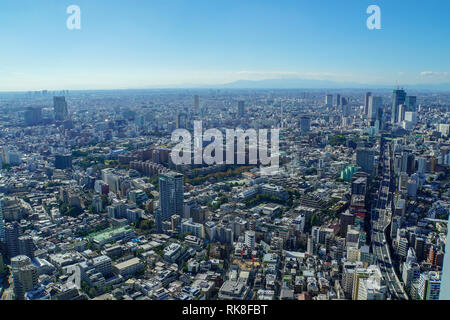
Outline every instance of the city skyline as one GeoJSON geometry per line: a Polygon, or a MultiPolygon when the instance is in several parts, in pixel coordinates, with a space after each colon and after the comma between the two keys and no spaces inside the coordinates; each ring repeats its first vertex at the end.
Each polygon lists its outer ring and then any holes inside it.
{"type": "Polygon", "coordinates": [[[450,2],[442,0],[421,1],[363,0],[243,0],[131,0],[125,1],[87,0],[2,0],[0,7],[0,160],[0,300],[34,301],[38,300],[149,301],[171,301],[174,306],[160,305],[165,316],[278,316],[301,301],[432,301],[450,299],[450,104],[450,2]]]}

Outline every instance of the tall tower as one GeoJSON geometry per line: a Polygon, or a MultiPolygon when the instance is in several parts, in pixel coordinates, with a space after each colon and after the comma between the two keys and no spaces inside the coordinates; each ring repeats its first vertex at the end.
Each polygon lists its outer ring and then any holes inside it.
{"type": "Polygon", "coordinates": [[[367,113],[369,121],[374,122],[377,118],[377,116],[381,107],[382,103],[382,99],[381,97],[369,96],[368,115],[367,113]]]}
{"type": "Polygon", "coordinates": [[[10,258],[12,258],[20,254],[19,247],[19,237],[22,235],[21,230],[19,223],[15,222],[11,222],[13,223],[8,224],[5,229],[5,240],[9,257],[10,258]]]}
{"type": "Polygon", "coordinates": [[[34,252],[35,248],[34,243],[31,236],[27,235],[26,236],[22,236],[18,238],[19,246],[19,253],[20,255],[24,255],[32,259],[33,258],[35,257],[34,252]]]}
{"type": "Polygon", "coordinates": [[[369,99],[372,95],[372,93],[370,92],[366,92],[364,99],[364,115],[368,116],[369,112],[369,99]]]}
{"type": "Polygon", "coordinates": [[[32,290],[38,283],[38,276],[37,267],[32,264],[29,257],[23,255],[19,255],[11,259],[11,266],[13,278],[14,286],[14,292],[16,300],[23,300],[26,292],[32,290]]]}
{"type": "Polygon", "coordinates": [[[24,113],[24,121],[27,126],[30,126],[40,124],[42,121],[42,112],[41,108],[37,107],[28,107],[26,111],[24,113]]]}
{"type": "Polygon", "coordinates": [[[238,101],[238,115],[239,117],[243,117],[245,114],[245,110],[244,101],[238,101]]]}
{"type": "Polygon", "coordinates": [[[393,96],[391,114],[391,123],[393,124],[398,122],[399,116],[399,107],[400,105],[405,103],[406,96],[406,92],[404,90],[400,89],[395,89],[397,90],[393,90],[393,96]]]}
{"type": "Polygon", "coordinates": [[[374,171],[374,158],[375,154],[374,150],[366,148],[358,148],[356,151],[356,164],[361,167],[363,171],[371,175],[373,175],[374,171]]]}
{"type": "Polygon", "coordinates": [[[407,96],[405,100],[406,110],[407,111],[413,111],[413,112],[417,111],[417,106],[416,108],[417,101],[417,97],[415,96],[407,96]]]}
{"type": "Polygon", "coordinates": [[[55,120],[62,121],[68,118],[68,112],[67,103],[64,96],[56,96],[53,98],[54,104],[54,106],[55,120]]]}
{"type": "Polygon", "coordinates": [[[302,116],[300,119],[300,129],[302,133],[306,133],[310,131],[310,127],[311,119],[307,116],[302,116]]]}
{"type": "Polygon", "coordinates": [[[327,94],[325,97],[325,104],[327,107],[331,107],[333,104],[333,95],[331,94],[327,94]]]}
{"type": "Polygon", "coordinates": [[[284,126],[284,116],[283,111],[284,113],[283,104],[284,103],[280,103],[280,128],[283,128],[284,126]]]}
{"type": "Polygon", "coordinates": [[[199,97],[198,95],[194,95],[194,113],[199,113],[199,97]]]}
{"type": "Polygon", "coordinates": [[[159,179],[160,204],[161,216],[162,220],[166,221],[170,220],[171,216],[175,215],[183,216],[184,188],[184,179],[183,175],[178,173],[173,172],[169,172],[160,174],[159,179]]]}
{"type": "Polygon", "coordinates": [[[177,114],[176,119],[176,128],[178,129],[185,128],[183,129],[187,128],[187,115],[184,113],[181,112],[177,114]]]}

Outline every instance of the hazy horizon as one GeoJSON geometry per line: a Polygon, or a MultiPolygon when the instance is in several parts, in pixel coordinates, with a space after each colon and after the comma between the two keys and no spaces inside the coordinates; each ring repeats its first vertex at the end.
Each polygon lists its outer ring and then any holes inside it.
{"type": "Polygon", "coordinates": [[[278,2],[249,0],[244,2],[234,0],[222,2],[174,0],[170,1],[126,1],[119,2],[78,0],[74,2],[50,0],[36,1],[20,1],[4,0],[0,13],[0,34],[3,43],[0,58],[4,63],[0,68],[0,91],[73,90],[128,89],[135,88],[214,87],[238,81],[254,81],[295,78],[340,83],[358,83],[370,88],[382,85],[403,86],[425,85],[439,87],[442,83],[450,84],[450,43],[444,39],[450,39],[450,21],[445,17],[450,8],[450,2],[444,0],[399,2],[381,0],[376,3],[381,8],[381,30],[369,30],[366,25],[368,1],[328,1],[319,3],[287,0],[278,2]],[[66,25],[68,5],[79,5],[81,12],[81,30],[69,30],[66,25]]]}

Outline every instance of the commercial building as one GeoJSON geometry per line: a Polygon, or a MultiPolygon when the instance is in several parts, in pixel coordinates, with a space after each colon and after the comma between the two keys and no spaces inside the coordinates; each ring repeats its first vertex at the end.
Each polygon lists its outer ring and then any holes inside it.
{"type": "Polygon", "coordinates": [[[26,292],[31,290],[38,285],[38,276],[37,267],[32,264],[30,258],[24,255],[20,255],[11,259],[11,269],[13,278],[14,288],[14,293],[17,300],[23,300],[26,292]]]}
{"type": "Polygon", "coordinates": [[[60,121],[66,120],[68,117],[68,112],[67,103],[64,96],[56,96],[53,98],[54,104],[54,108],[55,120],[60,121]]]}
{"type": "Polygon", "coordinates": [[[171,216],[175,214],[183,217],[183,204],[184,200],[183,196],[184,192],[184,182],[183,175],[178,173],[172,172],[159,174],[160,208],[163,221],[169,221],[171,216]]]}

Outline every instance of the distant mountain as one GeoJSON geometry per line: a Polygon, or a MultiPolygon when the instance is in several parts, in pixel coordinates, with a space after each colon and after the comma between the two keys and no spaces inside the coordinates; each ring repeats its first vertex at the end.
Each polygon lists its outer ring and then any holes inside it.
{"type": "Polygon", "coordinates": [[[312,80],[296,78],[287,79],[286,77],[282,79],[270,79],[254,81],[250,80],[240,80],[233,82],[217,86],[228,88],[262,89],[300,89],[306,88],[310,89],[331,88],[346,88],[363,87],[359,84],[355,83],[349,83],[337,82],[326,80],[312,80]]]}
{"type": "MultiPolygon", "coordinates": [[[[241,80],[214,86],[215,88],[238,89],[367,89],[371,88],[380,89],[392,89],[398,86],[394,84],[367,84],[352,82],[340,82],[325,80],[312,80],[296,78],[270,79],[253,81],[251,80],[241,80]]],[[[450,83],[442,83],[440,84],[426,84],[406,85],[402,85],[405,89],[418,90],[427,90],[450,91],[450,83]]]]}

